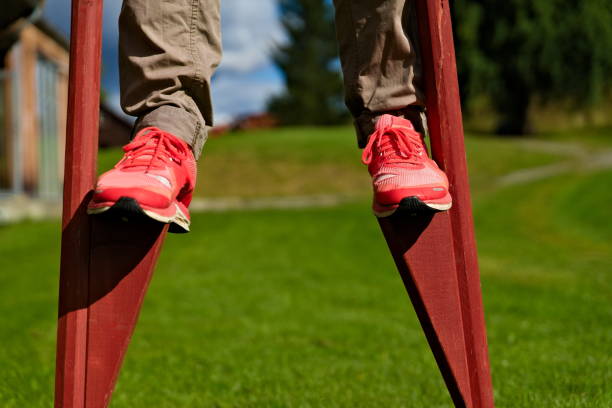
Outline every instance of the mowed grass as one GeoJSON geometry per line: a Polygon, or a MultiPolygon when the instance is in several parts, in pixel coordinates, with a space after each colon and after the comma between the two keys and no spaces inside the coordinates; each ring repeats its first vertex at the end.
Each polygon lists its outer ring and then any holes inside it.
{"type": "MultiPolygon", "coordinates": [[[[246,196],[291,195],[289,179],[276,183],[266,178],[295,158],[303,168],[294,174],[301,179],[318,173],[307,168],[331,166],[348,178],[354,168],[355,185],[349,191],[327,183],[327,193],[356,193],[356,202],[332,208],[194,214],[192,234],[168,237],[111,405],[115,407],[450,407],[451,403],[368,204],[367,177],[364,183],[349,129],[293,129],[277,133],[237,134],[210,141],[202,167],[205,196],[239,196],[245,173],[233,169],[215,174],[222,180],[206,184],[207,162],[237,168],[249,160],[259,177],[248,179],[253,188],[246,196]],[[233,163],[231,153],[241,147],[245,162],[233,163]]],[[[612,407],[612,363],[611,359],[612,317],[610,273],[612,269],[611,170],[567,174],[503,189],[494,186],[495,178],[514,170],[568,159],[559,155],[528,151],[519,141],[477,137],[468,140],[485,307],[487,316],[491,364],[498,407],[612,407]]],[[[3,315],[0,338],[0,407],[52,406],[59,227],[58,222],[39,222],[0,227],[0,308],[3,315]]]]}
{"type": "MultiPolygon", "coordinates": [[[[217,138],[211,138],[205,146],[198,168],[199,176],[197,185],[196,196],[207,198],[230,197],[248,198],[321,194],[340,194],[367,197],[370,191],[368,174],[361,162],[361,151],[357,147],[354,131],[351,127],[333,127],[329,128],[295,128],[229,133],[217,138]]],[[[477,136],[467,138],[466,145],[469,162],[472,186],[476,192],[486,190],[491,181],[497,177],[514,170],[555,162],[560,159],[559,155],[540,151],[531,151],[519,141],[477,136]]],[[[110,149],[101,152],[99,159],[100,172],[110,169],[121,156],[122,152],[118,149],[110,149]]]]}

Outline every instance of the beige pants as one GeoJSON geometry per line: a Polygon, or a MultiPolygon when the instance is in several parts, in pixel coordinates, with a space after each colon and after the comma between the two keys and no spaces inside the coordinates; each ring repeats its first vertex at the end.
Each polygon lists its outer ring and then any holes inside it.
{"type": "MultiPolygon", "coordinates": [[[[220,13],[219,0],[174,0],[170,1],[124,0],[119,22],[121,103],[126,113],[138,117],[136,130],[148,126],[155,126],[179,136],[190,144],[198,157],[206,138],[206,129],[213,124],[213,116],[210,89],[211,77],[221,58],[220,13]]],[[[336,11],[336,23],[341,62],[344,78],[347,107],[355,118],[359,145],[364,146],[378,115],[387,112],[408,116],[420,128],[420,109],[423,99],[418,86],[421,77],[419,60],[414,43],[416,25],[414,18],[414,0],[334,0],[336,11]]]]}

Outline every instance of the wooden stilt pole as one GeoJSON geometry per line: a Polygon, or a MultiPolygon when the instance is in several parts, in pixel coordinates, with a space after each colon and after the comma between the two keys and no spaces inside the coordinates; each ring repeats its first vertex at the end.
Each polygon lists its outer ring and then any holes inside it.
{"type": "Polygon", "coordinates": [[[454,403],[456,407],[493,408],[494,404],[488,357],[486,337],[468,180],[459,94],[449,4],[448,0],[417,0],[418,27],[425,83],[427,114],[433,156],[449,178],[453,207],[449,212],[428,216],[396,216],[380,220],[381,227],[454,403]]]}
{"type": "MultiPolygon", "coordinates": [[[[67,135],[57,354],[55,407],[103,407],[107,406],[167,229],[156,224],[131,225],[90,218],[84,212],[95,180],[98,128],[102,0],[73,0],[68,130],[67,135]]],[[[392,217],[379,221],[456,407],[492,408],[493,402],[468,184],[448,0],[418,0],[420,35],[425,75],[428,113],[433,155],[449,177],[455,205],[449,212],[426,217],[392,217]]]]}
{"type": "Polygon", "coordinates": [[[145,294],[167,228],[157,224],[129,224],[87,217],[86,207],[95,183],[99,112],[101,48],[102,0],[72,0],[71,50],[65,173],[60,278],[59,313],[57,340],[55,407],[74,408],[84,407],[95,408],[107,406],[145,294]]]}

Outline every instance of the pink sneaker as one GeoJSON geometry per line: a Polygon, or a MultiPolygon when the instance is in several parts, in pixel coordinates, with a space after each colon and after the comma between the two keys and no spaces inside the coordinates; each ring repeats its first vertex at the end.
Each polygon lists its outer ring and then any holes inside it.
{"type": "Polygon", "coordinates": [[[378,217],[390,216],[399,209],[411,212],[427,212],[448,210],[452,204],[452,200],[448,190],[448,180],[445,174],[428,156],[426,147],[420,134],[414,130],[412,123],[408,120],[386,114],[380,117],[363,153],[362,160],[368,167],[369,172],[372,177],[374,194],[373,207],[374,214],[378,217]]]}
{"type": "Polygon", "coordinates": [[[140,131],[132,142],[123,147],[125,155],[111,170],[100,176],[92,199],[88,206],[88,214],[101,214],[109,211],[110,214],[129,219],[145,216],[163,223],[170,223],[170,232],[188,232],[190,223],[188,207],[191,201],[196,179],[196,166],[193,154],[187,143],[172,135],[157,128],[149,127],[140,131]]]}

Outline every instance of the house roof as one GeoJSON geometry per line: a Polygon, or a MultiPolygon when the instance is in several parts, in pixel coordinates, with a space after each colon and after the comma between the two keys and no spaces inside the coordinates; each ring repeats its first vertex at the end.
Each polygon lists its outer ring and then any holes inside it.
{"type": "Polygon", "coordinates": [[[69,50],[69,41],[66,37],[50,24],[43,19],[40,19],[34,22],[34,24],[36,27],[52,39],[66,50],[69,50]]]}
{"type": "Polygon", "coordinates": [[[0,54],[7,53],[17,40],[18,40],[20,31],[29,24],[33,24],[36,28],[44,33],[48,37],[67,51],[69,50],[69,41],[63,34],[43,19],[37,18],[37,12],[31,16],[31,22],[26,19],[22,19],[11,25],[0,30],[0,54]]]}
{"type": "Polygon", "coordinates": [[[38,7],[42,4],[42,0],[3,0],[3,10],[0,16],[0,31],[2,31],[16,22],[21,19],[26,19],[30,18],[38,7]]]}

